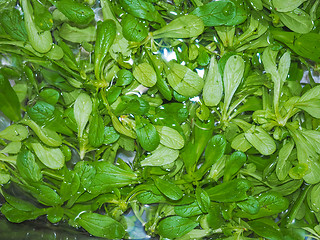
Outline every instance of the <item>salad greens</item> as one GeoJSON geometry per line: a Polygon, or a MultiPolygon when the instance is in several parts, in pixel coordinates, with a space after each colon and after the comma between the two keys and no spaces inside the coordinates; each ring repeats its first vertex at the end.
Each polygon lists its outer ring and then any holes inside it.
{"type": "Polygon", "coordinates": [[[158,0],[34,0],[0,1],[0,108],[1,113],[0,150],[0,195],[3,199],[0,211],[11,222],[18,223],[44,216],[52,223],[66,222],[73,227],[85,229],[90,235],[111,239],[135,238],[130,231],[138,220],[148,236],[164,239],[217,239],[236,240],[257,239],[288,240],[303,239],[306,234],[320,240],[320,88],[319,83],[320,43],[320,0],[176,0],[172,1],[158,0]]]}

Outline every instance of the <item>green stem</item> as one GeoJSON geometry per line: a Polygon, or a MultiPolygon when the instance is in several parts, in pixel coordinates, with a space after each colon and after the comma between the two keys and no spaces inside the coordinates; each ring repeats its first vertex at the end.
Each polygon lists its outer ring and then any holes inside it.
{"type": "Polygon", "coordinates": [[[286,226],[287,226],[293,223],[300,208],[304,201],[306,197],[308,192],[310,189],[312,185],[307,185],[300,194],[299,196],[292,207],[287,214],[287,216],[283,218],[283,223],[282,221],[281,225],[286,226]]]}
{"type": "Polygon", "coordinates": [[[47,171],[48,170],[43,170],[41,171],[43,175],[45,175],[49,177],[51,177],[58,180],[63,181],[64,179],[64,177],[60,175],[55,174],[47,171]]]}

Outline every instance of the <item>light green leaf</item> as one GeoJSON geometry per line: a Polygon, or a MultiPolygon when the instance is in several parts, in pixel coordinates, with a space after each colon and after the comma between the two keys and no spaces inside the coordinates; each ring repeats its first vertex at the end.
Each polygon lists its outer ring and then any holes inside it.
{"type": "Polygon", "coordinates": [[[28,34],[28,38],[33,48],[37,51],[41,53],[45,53],[47,52],[51,49],[53,41],[52,39],[51,32],[49,31],[42,31],[38,29],[35,23],[33,18],[32,11],[33,11],[31,5],[28,0],[22,0],[21,2],[24,14],[25,26],[28,34]]]}
{"type": "Polygon", "coordinates": [[[259,126],[252,126],[249,130],[245,132],[245,136],[246,138],[261,154],[266,155],[270,155],[276,151],[276,145],[274,141],[270,136],[264,129],[259,126]]]}
{"type": "Polygon", "coordinates": [[[134,68],[133,75],[138,81],[138,82],[147,87],[151,87],[155,85],[157,81],[157,78],[156,73],[152,66],[150,64],[146,63],[141,63],[136,67],[134,68]]]}
{"type": "Polygon", "coordinates": [[[310,194],[310,207],[313,211],[318,212],[320,211],[320,200],[319,196],[320,192],[320,183],[317,184],[313,186],[311,191],[310,194]]]}
{"type": "Polygon", "coordinates": [[[61,169],[64,165],[65,161],[65,157],[60,148],[49,148],[39,143],[31,143],[31,145],[36,155],[43,164],[49,168],[54,169],[61,169]]]}
{"type": "Polygon", "coordinates": [[[231,145],[231,147],[236,150],[238,150],[244,152],[245,152],[251,148],[252,146],[249,141],[245,138],[245,134],[243,133],[242,133],[238,135],[232,140],[231,145]]]}
{"type": "Polygon", "coordinates": [[[23,123],[27,125],[32,129],[42,142],[51,147],[57,147],[61,145],[62,143],[62,138],[57,133],[57,132],[51,130],[43,127],[41,127],[34,122],[34,121],[27,119],[23,119],[22,122],[23,123]]]}
{"type": "Polygon", "coordinates": [[[194,15],[185,15],[175,19],[168,24],[161,28],[153,32],[153,38],[157,39],[162,38],[190,38],[199,36],[204,30],[204,24],[202,20],[198,17],[194,15]]]}
{"type": "Polygon", "coordinates": [[[291,30],[297,33],[305,34],[310,32],[314,26],[311,17],[305,12],[301,9],[297,8],[292,11],[283,13],[277,12],[278,15],[283,24],[291,30]]]}
{"type": "Polygon", "coordinates": [[[239,86],[243,77],[244,70],[245,68],[245,63],[241,56],[236,55],[232,55],[227,61],[224,70],[223,80],[224,84],[224,90],[225,96],[223,110],[225,114],[231,102],[233,96],[235,92],[239,86]]]}
{"type": "Polygon", "coordinates": [[[81,93],[77,98],[74,105],[74,113],[75,119],[77,123],[78,127],[78,132],[79,138],[81,138],[83,134],[84,129],[87,123],[88,123],[89,117],[92,111],[92,102],[90,96],[85,93],[81,93]]]}
{"type": "Polygon", "coordinates": [[[210,63],[208,71],[204,79],[204,81],[203,94],[202,94],[204,102],[207,106],[217,106],[220,101],[222,97],[223,91],[222,79],[218,69],[218,65],[215,56],[213,56],[210,61],[210,63]]]}
{"type": "Polygon", "coordinates": [[[279,152],[277,165],[276,168],[276,174],[280,181],[283,181],[288,175],[290,169],[292,165],[288,160],[289,157],[293,149],[294,145],[293,141],[287,141],[280,150],[279,152]]]}
{"type": "Polygon", "coordinates": [[[169,148],[161,144],[155,149],[155,150],[150,153],[152,154],[148,156],[143,160],[141,162],[141,166],[161,166],[172,163],[173,162],[177,159],[179,155],[179,151],[178,150],[169,148]]]}
{"type": "Polygon", "coordinates": [[[303,2],[308,1],[306,0],[286,0],[272,0],[272,3],[276,11],[281,12],[287,12],[292,11],[299,7],[303,2]]]}
{"type": "Polygon", "coordinates": [[[184,139],[178,131],[172,128],[165,126],[155,126],[160,136],[160,143],[169,148],[175,149],[179,149],[183,148],[184,144],[184,139]]]}
{"type": "Polygon", "coordinates": [[[10,142],[4,149],[0,150],[0,153],[15,154],[19,153],[19,152],[21,148],[21,142],[10,142]]]}
{"type": "Polygon", "coordinates": [[[196,73],[189,68],[185,66],[172,62],[170,62],[169,65],[170,69],[168,71],[167,75],[168,81],[171,86],[175,91],[184,96],[189,97],[193,97],[198,95],[201,93],[204,83],[203,79],[196,73]]]}
{"type": "Polygon", "coordinates": [[[28,136],[28,129],[24,126],[16,124],[14,124],[9,126],[2,131],[0,133],[0,138],[3,138],[10,141],[21,141],[27,138],[28,136]]]}

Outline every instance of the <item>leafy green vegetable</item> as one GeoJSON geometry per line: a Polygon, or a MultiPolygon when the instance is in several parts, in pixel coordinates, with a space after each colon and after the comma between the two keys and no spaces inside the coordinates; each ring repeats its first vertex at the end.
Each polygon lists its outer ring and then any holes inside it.
{"type": "Polygon", "coordinates": [[[54,224],[66,223],[96,237],[111,239],[224,239],[228,240],[269,239],[277,240],[304,239],[307,232],[316,239],[320,238],[319,216],[320,152],[320,88],[319,84],[320,40],[319,27],[320,5],[319,0],[225,0],[215,1],[193,0],[112,0],[32,0],[8,1],[0,0],[0,176],[1,214],[9,221],[18,223],[30,220],[41,221],[45,219],[54,224]]]}

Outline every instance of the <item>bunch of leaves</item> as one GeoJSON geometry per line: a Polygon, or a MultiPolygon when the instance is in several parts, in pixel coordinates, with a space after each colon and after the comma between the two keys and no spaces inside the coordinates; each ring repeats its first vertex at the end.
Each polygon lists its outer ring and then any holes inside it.
{"type": "Polygon", "coordinates": [[[312,0],[292,1],[242,0],[202,1],[103,0],[95,4],[101,7],[103,17],[94,14],[92,1],[52,0],[43,1],[21,0],[15,8],[15,2],[0,3],[0,58],[0,110],[7,125],[0,130],[0,192],[4,199],[0,212],[10,221],[18,223],[44,215],[52,223],[67,221],[72,227],[82,227],[92,235],[110,239],[130,238],[132,224],[126,214],[130,209],[134,214],[134,219],[141,222],[149,236],[173,239],[255,239],[259,237],[267,239],[300,239],[307,232],[319,238],[320,144],[320,87],[313,78],[320,60],[319,43],[319,1],[312,0]],[[306,70],[310,81],[302,86],[300,81],[306,70]]]}

